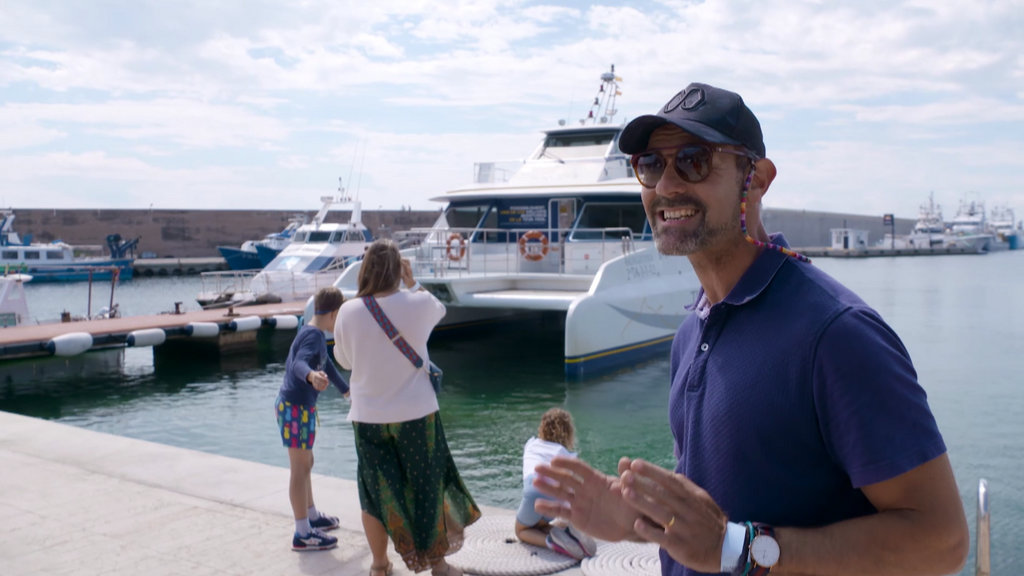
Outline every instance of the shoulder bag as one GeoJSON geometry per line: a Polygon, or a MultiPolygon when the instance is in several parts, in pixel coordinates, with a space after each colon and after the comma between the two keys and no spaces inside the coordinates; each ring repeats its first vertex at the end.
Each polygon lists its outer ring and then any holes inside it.
{"type": "Polygon", "coordinates": [[[435,393],[440,393],[443,371],[432,362],[425,367],[422,357],[412,348],[391,322],[372,295],[361,298],[373,317],[391,341],[408,360],[418,369],[424,369],[427,373],[435,393]]]}

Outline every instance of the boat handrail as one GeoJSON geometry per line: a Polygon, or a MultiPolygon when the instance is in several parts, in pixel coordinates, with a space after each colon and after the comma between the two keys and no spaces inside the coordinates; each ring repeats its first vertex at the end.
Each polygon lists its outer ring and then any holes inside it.
{"type": "Polygon", "coordinates": [[[556,253],[557,265],[543,266],[543,274],[595,274],[597,266],[613,258],[635,251],[637,241],[650,241],[649,237],[637,235],[630,227],[598,228],[547,228],[525,229],[449,227],[445,228],[418,228],[394,233],[394,240],[410,252],[414,273],[419,276],[462,276],[471,274],[493,275],[514,275],[537,272],[536,265],[523,266],[523,258],[535,262],[551,253],[556,253]],[[596,237],[573,241],[570,236],[579,232],[596,237]],[[587,262],[583,263],[568,262],[571,258],[567,251],[587,262]],[[488,240],[491,234],[498,234],[498,240],[488,240]],[[531,236],[537,232],[544,234],[541,239],[531,236]],[[538,249],[543,251],[541,258],[536,258],[538,249]]]}
{"type": "Polygon", "coordinates": [[[976,576],[990,576],[991,570],[990,547],[990,513],[988,483],[986,479],[980,478],[978,485],[977,518],[976,541],[975,570],[976,576]]]}

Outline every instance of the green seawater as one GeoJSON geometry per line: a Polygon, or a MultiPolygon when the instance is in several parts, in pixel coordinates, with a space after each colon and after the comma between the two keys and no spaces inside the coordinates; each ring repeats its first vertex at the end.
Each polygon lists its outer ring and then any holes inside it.
{"type": "MultiPolygon", "coordinates": [[[[1024,524],[1024,252],[1005,252],[987,255],[849,260],[818,259],[814,263],[847,285],[879,311],[901,337],[910,352],[946,442],[973,533],[978,478],[988,478],[992,503],[992,572],[1009,574],[1024,558],[1020,535],[1024,524]]],[[[562,337],[557,321],[540,318],[432,342],[431,358],[445,370],[445,389],[439,400],[448,440],[463,478],[479,503],[514,508],[520,502],[522,445],[535,431],[541,413],[558,405],[571,411],[577,424],[580,455],[610,473],[621,456],[641,457],[669,467],[673,462],[667,412],[669,365],[666,357],[578,383],[563,378],[562,337]]],[[[288,465],[274,422],[273,406],[291,336],[276,334],[262,337],[256,352],[225,358],[174,358],[145,349],[95,353],[69,359],[12,362],[0,365],[0,409],[91,429],[280,466],[288,465]]],[[[350,427],[345,420],[349,404],[332,389],[321,396],[316,471],[353,480],[356,462],[350,427]]],[[[200,289],[196,278],[139,279],[117,287],[116,300],[129,315],[171,310],[175,300],[189,302],[200,289]]],[[[26,286],[32,315],[55,319],[64,308],[78,315],[85,312],[86,290],[83,284],[26,286]]],[[[963,573],[973,573],[973,555],[963,573]]]]}

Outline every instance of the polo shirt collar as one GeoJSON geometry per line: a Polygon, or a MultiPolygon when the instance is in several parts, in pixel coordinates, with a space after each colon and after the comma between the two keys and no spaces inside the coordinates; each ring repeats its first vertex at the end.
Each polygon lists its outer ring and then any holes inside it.
{"type": "MultiPolygon", "coordinates": [[[[732,305],[742,305],[757,297],[768,285],[783,264],[789,257],[776,250],[764,249],[747,270],[723,301],[732,305]]],[[[779,246],[790,248],[782,233],[770,234],[770,242],[779,246]]],[[[685,308],[690,311],[695,311],[705,294],[702,286],[698,292],[695,302],[685,308]]]]}

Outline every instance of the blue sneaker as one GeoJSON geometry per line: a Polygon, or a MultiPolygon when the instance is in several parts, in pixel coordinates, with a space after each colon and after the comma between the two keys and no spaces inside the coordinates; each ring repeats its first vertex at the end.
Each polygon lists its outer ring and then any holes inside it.
{"type": "Polygon", "coordinates": [[[327,550],[336,547],[338,542],[337,538],[325,534],[321,531],[317,529],[312,529],[309,535],[304,538],[297,533],[294,534],[292,548],[295,551],[306,551],[327,550]]]}
{"type": "Polygon", "coordinates": [[[318,529],[325,532],[339,528],[340,523],[338,517],[327,516],[321,513],[317,520],[310,520],[310,524],[311,528],[318,529]]]}

